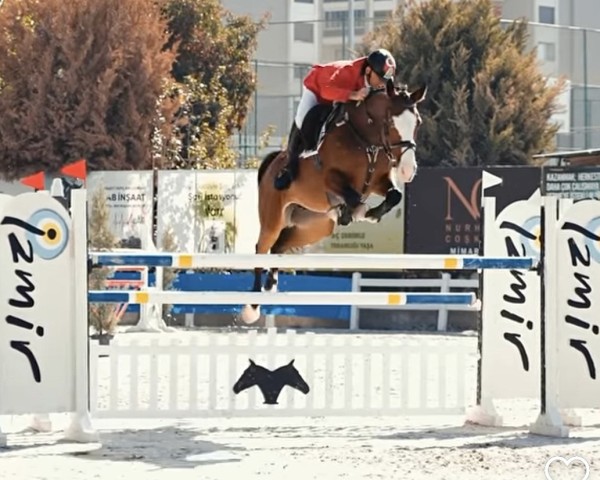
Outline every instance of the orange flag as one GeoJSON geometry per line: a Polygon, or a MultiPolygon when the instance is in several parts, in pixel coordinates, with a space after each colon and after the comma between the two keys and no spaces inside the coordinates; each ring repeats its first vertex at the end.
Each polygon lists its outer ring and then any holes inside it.
{"type": "Polygon", "coordinates": [[[85,159],[82,159],[75,162],[66,165],[61,168],[60,172],[65,175],[79,179],[86,180],[87,176],[87,165],[85,159]]]}
{"type": "Polygon", "coordinates": [[[23,178],[20,181],[20,183],[38,190],[44,190],[45,186],[45,176],[43,171],[34,174],[23,178]]]}

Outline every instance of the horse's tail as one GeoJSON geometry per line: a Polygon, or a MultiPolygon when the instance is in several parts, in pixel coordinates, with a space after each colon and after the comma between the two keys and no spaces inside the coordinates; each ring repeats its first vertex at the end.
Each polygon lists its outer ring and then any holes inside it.
{"type": "Polygon", "coordinates": [[[269,166],[281,152],[280,150],[276,150],[276,151],[271,152],[265,156],[260,165],[258,171],[258,183],[260,184],[262,178],[265,172],[269,166]]]}

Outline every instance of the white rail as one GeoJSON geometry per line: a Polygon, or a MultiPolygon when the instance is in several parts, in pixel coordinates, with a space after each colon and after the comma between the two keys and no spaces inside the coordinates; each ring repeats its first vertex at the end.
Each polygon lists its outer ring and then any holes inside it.
{"type": "Polygon", "coordinates": [[[537,259],[530,257],[485,257],[462,255],[432,255],[410,254],[403,255],[389,254],[309,254],[295,255],[247,254],[207,254],[185,253],[142,253],[91,252],[89,256],[94,264],[106,266],[157,266],[194,269],[211,268],[239,270],[248,270],[257,267],[265,268],[331,270],[367,270],[438,269],[446,270],[505,269],[531,269],[537,265],[537,259]]]}

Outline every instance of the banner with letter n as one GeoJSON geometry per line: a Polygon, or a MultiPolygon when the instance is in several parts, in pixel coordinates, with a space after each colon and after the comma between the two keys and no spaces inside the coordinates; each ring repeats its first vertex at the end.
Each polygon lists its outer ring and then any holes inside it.
{"type": "Polygon", "coordinates": [[[73,312],[72,223],[69,215],[63,206],[46,192],[20,194],[15,197],[2,196],[0,202],[0,309],[0,414],[50,413],[75,410],[75,374],[75,346],[73,340],[73,312]]]}
{"type": "Polygon", "coordinates": [[[406,185],[405,214],[405,246],[404,253],[425,254],[478,254],[482,237],[481,214],[482,174],[485,170],[502,180],[502,186],[490,188],[496,199],[497,210],[501,210],[508,205],[519,200],[527,200],[540,186],[540,167],[528,166],[485,167],[441,167],[421,168],[413,181],[406,185]]]}

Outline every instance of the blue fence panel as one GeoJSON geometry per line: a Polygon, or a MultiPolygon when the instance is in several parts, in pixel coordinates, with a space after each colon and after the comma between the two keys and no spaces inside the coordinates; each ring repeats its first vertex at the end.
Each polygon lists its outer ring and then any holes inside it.
{"type": "MultiPolygon", "coordinates": [[[[173,289],[184,291],[250,291],[253,283],[253,272],[235,272],[230,274],[212,273],[179,273],[174,280],[173,289]]],[[[340,292],[351,291],[352,287],[351,277],[332,277],[320,275],[292,275],[284,273],[279,273],[278,291],[323,291],[340,292]]],[[[311,317],[333,319],[349,321],[351,306],[303,305],[261,305],[262,313],[267,314],[311,317]]],[[[198,313],[236,313],[240,311],[241,306],[231,305],[173,305],[172,314],[198,313]]],[[[118,279],[136,280],[140,278],[141,273],[134,271],[116,271],[111,278],[118,279]]],[[[139,305],[129,305],[126,312],[139,313],[139,305]]],[[[155,273],[149,273],[149,286],[155,286],[155,273]]],[[[263,276],[263,283],[265,278],[266,272],[263,276]]]]}

